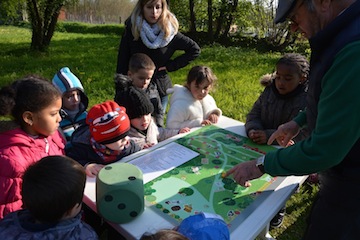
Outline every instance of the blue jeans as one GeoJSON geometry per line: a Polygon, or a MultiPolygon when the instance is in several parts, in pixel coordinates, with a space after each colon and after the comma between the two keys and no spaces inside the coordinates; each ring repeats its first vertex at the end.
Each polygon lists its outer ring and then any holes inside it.
{"type": "Polygon", "coordinates": [[[161,97],[161,104],[163,109],[163,113],[165,114],[168,103],[168,95],[161,97]]]}

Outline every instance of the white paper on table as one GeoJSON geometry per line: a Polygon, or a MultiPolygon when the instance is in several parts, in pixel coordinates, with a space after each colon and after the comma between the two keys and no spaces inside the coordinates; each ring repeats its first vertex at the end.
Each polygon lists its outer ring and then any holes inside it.
{"type": "Polygon", "coordinates": [[[138,167],[143,173],[143,180],[144,184],[158,177],[182,164],[190,160],[199,155],[199,153],[194,151],[179,144],[174,142],[171,143],[156,149],[155,150],[137,158],[127,163],[133,164],[138,167]]]}

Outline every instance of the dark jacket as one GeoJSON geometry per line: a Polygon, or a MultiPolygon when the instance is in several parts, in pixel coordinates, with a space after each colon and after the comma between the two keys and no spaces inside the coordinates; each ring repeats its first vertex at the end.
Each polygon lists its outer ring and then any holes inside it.
{"type": "MultiPolygon", "coordinates": [[[[164,114],[159,93],[156,84],[152,82],[151,81],[148,87],[145,91],[150,100],[153,105],[154,109],[152,115],[156,121],[156,125],[160,127],[164,127],[164,114]]],[[[121,74],[116,74],[115,79],[115,94],[114,101],[118,103],[121,107],[123,102],[121,99],[125,96],[126,96],[127,92],[132,84],[131,80],[128,76],[121,74]]]]}
{"type": "Polygon", "coordinates": [[[310,44],[312,52],[310,64],[310,70],[306,112],[299,114],[294,120],[301,126],[308,125],[310,133],[310,137],[297,144],[267,154],[264,163],[265,171],[270,174],[279,176],[290,175],[302,175],[321,171],[321,177],[326,175],[328,180],[333,179],[340,184],[340,179],[349,186],[350,182],[357,184],[360,178],[359,172],[360,168],[360,112],[356,110],[360,108],[360,97],[359,93],[360,85],[359,77],[360,73],[360,1],[356,1],[346,9],[310,40],[310,44]],[[295,156],[289,160],[289,156],[295,156]]]}
{"type": "Polygon", "coordinates": [[[154,111],[153,111],[152,115],[154,118],[158,127],[164,127],[164,113],[163,108],[161,102],[160,95],[157,86],[154,82],[150,82],[149,86],[148,87],[145,91],[145,93],[149,96],[150,100],[154,107],[154,111]]]}
{"type": "MultiPolygon", "coordinates": [[[[344,47],[353,42],[360,41],[360,1],[356,1],[347,9],[340,15],[323,31],[310,40],[310,45],[312,50],[310,66],[311,65],[310,79],[311,79],[308,98],[307,123],[311,131],[316,128],[318,114],[318,105],[322,91],[323,78],[336,59],[337,55],[344,47]]],[[[327,174],[331,176],[335,174],[342,178],[345,177],[359,179],[358,175],[360,168],[360,163],[359,159],[360,153],[360,140],[359,137],[355,143],[350,143],[352,147],[346,156],[340,164],[328,170],[327,174]]],[[[352,118],[352,112],[348,112],[347,116],[352,118]]],[[[335,113],[344,110],[335,108],[335,113]]],[[[353,60],[359,62],[359,58],[353,60]]],[[[348,92],[343,92],[343,94],[348,94],[348,92]]]]}
{"type": "MultiPolygon", "coordinates": [[[[274,82],[267,86],[254,104],[250,112],[248,113],[245,124],[246,132],[248,135],[250,130],[264,130],[266,133],[267,141],[272,133],[276,131],[279,126],[293,119],[300,111],[305,109],[306,103],[306,93],[304,85],[299,85],[295,90],[290,93],[283,95],[279,94],[274,82]]],[[[307,128],[303,128],[294,140],[297,142],[304,139],[308,136],[307,128]]]]}
{"type": "Polygon", "coordinates": [[[44,223],[37,223],[31,214],[28,210],[21,210],[10,213],[0,222],[0,239],[14,240],[19,239],[58,239],[77,240],[79,239],[94,240],[98,239],[98,237],[94,230],[87,224],[81,221],[81,214],[78,214],[76,217],[64,220],[54,224],[44,223]]]}
{"type": "MultiPolygon", "coordinates": [[[[72,158],[77,161],[84,166],[89,163],[108,164],[112,162],[106,162],[95,152],[90,143],[91,134],[88,125],[83,125],[76,129],[73,134],[71,140],[72,147],[66,151],[66,155],[72,158]]],[[[129,140],[131,145],[125,149],[116,159],[115,162],[133,153],[141,150],[139,146],[135,144],[133,140],[129,140]]]]}
{"type": "MultiPolygon", "coordinates": [[[[126,29],[121,39],[118,54],[117,67],[116,72],[126,75],[128,71],[129,58],[135,53],[143,53],[148,55],[154,62],[157,70],[160,67],[166,66],[167,72],[172,72],[177,70],[186,66],[200,54],[200,48],[196,42],[179,32],[174,37],[170,43],[165,47],[157,49],[150,49],[144,45],[140,37],[137,41],[135,41],[131,31],[131,24],[130,20],[126,20],[126,29]],[[172,59],[172,57],[177,50],[185,51],[184,53],[172,59]]],[[[155,71],[152,79],[158,87],[160,97],[167,96],[166,90],[172,86],[171,80],[165,71],[155,71]]]]}

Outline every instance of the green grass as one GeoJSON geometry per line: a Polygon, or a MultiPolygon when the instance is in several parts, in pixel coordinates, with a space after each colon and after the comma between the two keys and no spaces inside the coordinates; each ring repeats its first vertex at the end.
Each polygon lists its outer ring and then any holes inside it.
{"type": "MultiPolygon", "coordinates": [[[[124,29],[119,29],[119,34],[115,34],[114,26],[105,31],[98,26],[81,29],[82,23],[67,26],[60,26],[61,32],[56,32],[47,53],[30,52],[31,31],[29,29],[10,26],[0,26],[0,87],[5,85],[30,73],[39,74],[50,80],[61,67],[68,66],[79,78],[83,84],[90,101],[90,106],[114,97],[114,87],[113,78],[115,73],[117,58],[117,52],[120,40],[120,33],[124,29]]],[[[201,46],[202,52],[199,58],[183,69],[170,73],[173,83],[181,84],[185,81],[187,73],[192,66],[200,64],[210,66],[218,79],[216,89],[211,94],[215,99],[225,115],[244,122],[247,114],[263,89],[257,80],[264,74],[273,72],[276,61],[282,55],[278,53],[261,53],[254,49],[238,47],[223,47],[219,45],[211,46],[201,46]]],[[[298,193],[293,195],[287,205],[287,216],[282,227],[272,230],[271,234],[278,239],[300,239],[306,226],[305,219],[317,188],[305,184],[298,193]]]]}

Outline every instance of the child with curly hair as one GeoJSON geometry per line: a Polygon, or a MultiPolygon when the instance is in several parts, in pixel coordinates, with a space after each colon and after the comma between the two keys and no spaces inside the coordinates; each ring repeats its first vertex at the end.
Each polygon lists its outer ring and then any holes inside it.
{"type": "Polygon", "coordinates": [[[5,116],[11,114],[13,120],[9,122],[1,122],[0,127],[4,124],[11,128],[1,130],[0,138],[0,219],[12,212],[21,209],[23,204],[21,195],[22,177],[25,170],[32,164],[38,161],[45,156],[64,154],[65,140],[58,130],[61,119],[59,112],[62,104],[60,92],[47,80],[39,76],[31,75],[16,81],[0,89],[0,115],[5,116]]]}

